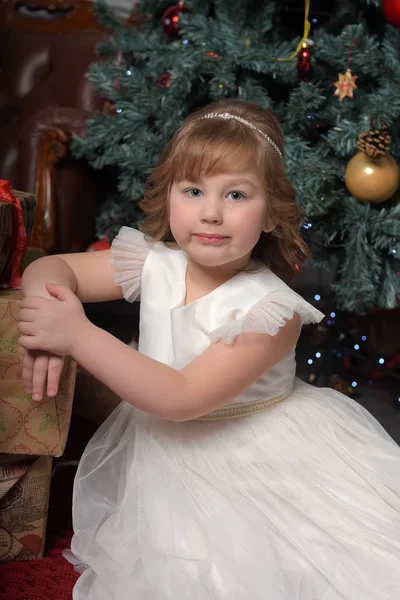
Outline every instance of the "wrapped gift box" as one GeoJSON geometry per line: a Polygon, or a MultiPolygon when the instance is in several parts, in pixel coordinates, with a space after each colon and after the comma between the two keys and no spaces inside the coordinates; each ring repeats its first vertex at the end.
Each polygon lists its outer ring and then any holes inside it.
{"type": "Polygon", "coordinates": [[[52,464],[52,459],[46,456],[36,457],[8,455],[2,454],[0,458],[0,561],[15,560],[29,560],[42,557],[44,548],[52,464]]]}
{"type": "MultiPolygon", "coordinates": [[[[8,285],[11,279],[11,271],[15,254],[17,240],[15,236],[16,219],[15,206],[8,202],[3,201],[0,195],[0,285],[8,285]]],[[[34,195],[27,193],[13,190],[14,195],[18,198],[21,204],[23,218],[27,236],[29,238],[34,222],[36,207],[36,200],[34,195]]]]}
{"type": "Polygon", "coordinates": [[[76,365],[71,359],[66,358],[60,382],[59,391],[55,398],[50,398],[45,395],[41,402],[34,402],[30,395],[24,393],[22,378],[22,365],[18,351],[18,342],[19,334],[17,326],[19,310],[19,302],[22,297],[21,292],[16,290],[1,290],[0,295],[0,453],[15,454],[61,456],[64,450],[68,434],[74,393],[76,365]]]}

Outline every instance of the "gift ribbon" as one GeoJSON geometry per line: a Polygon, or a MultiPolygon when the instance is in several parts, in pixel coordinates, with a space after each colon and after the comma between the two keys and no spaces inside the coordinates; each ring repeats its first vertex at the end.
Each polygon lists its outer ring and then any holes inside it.
{"type": "Polygon", "coordinates": [[[11,280],[9,284],[10,288],[16,288],[21,287],[21,266],[27,245],[27,236],[23,218],[23,214],[20,200],[14,195],[9,181],[0,179],[0,201],[7,202],[13,204],[15,209],[14,230],[15,249],[12,266],[11,276],[11,280]]]}

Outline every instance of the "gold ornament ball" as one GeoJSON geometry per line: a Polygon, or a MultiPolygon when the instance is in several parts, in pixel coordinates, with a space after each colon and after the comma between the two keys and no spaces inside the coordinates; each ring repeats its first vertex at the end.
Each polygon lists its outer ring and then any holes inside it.
{"type": "Polygon", "coordinates": [[[386,154],[375,158],[369,156],[363,152],[358,152],[348,163],[345,174],[345,183],[348,190],[357,200],[373,203],[379,203],[383,202],[391,197],[399,186],[400,178],[400,170],[396,162],[390,154],[386,154]]]}

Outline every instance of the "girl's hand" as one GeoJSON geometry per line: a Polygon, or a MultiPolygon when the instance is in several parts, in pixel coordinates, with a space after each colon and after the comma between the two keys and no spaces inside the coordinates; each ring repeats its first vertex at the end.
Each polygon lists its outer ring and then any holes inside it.
{"type": "Polygon", "coordinates": [[[22,363],[22,376],[25,393],[32,395],[32,399],[38,401],[42,400],[47,379],[47,396],[52,397],[56,395],[58,391],[59,383],[64,363],[64,357],[57,356],[46,353],[26,350],[21,347],[22,363]]]}
{"type": "Polygon", "coordinates": [[[21,303],[20,318],[18,327],[22,335],[19,342],[22,348],[29,351],[38,350],[49,352],[60,356],[73,355],[75,346],[83,333],[88,322],[81,303],[72,291],[67,287],[47,283],[46,288],[50,295],[56,298],[58,302],[41,297],[33,296],[24,298],[21,303]]]}

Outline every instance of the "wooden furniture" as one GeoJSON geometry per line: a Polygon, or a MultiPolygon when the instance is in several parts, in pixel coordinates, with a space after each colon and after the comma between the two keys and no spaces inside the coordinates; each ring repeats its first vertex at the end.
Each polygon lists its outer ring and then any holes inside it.
{"type": "MultiPolygon", "coordinates": [[[[41,247],[47,253],[84,251],[94,238],[94,220],[97,206],[105,186],[100,173],[93,170],[83,161],[76,161],[70,154],[70,144],[73,133],[84,135],[86,119],[94,111],[103,109],[104,101],[94,91],[86,76],[89,65],[98,59],[94,48],[109,34],[96,20],[91,3],[78,0],[1,0],[0,5],[0,127],[2,143],[0,147],[0,177],[9,180],[13,188],[35,193],[37,198],[37,213],[29,245],[41,247]]],[[[138,21],[135,14],[126,22],[134,27],[138,21]]]]}

